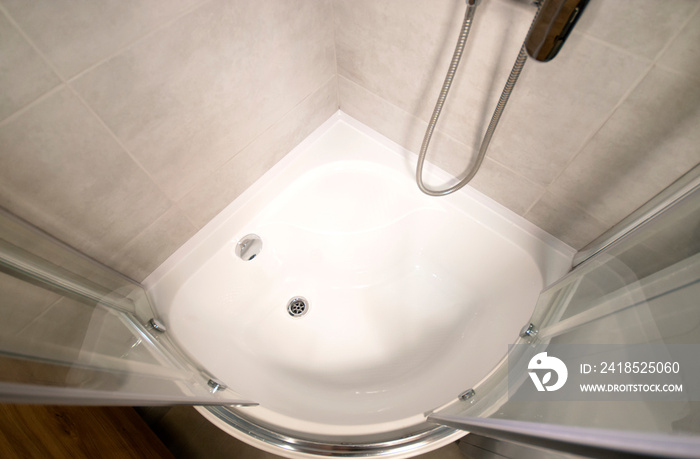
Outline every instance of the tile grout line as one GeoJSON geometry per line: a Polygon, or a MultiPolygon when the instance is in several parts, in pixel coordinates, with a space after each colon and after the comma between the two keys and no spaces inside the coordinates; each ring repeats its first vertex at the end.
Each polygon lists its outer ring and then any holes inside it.
{"type": "MultiPolygon", "coordinates": [[[[192,224],[192,229],[194,229],[195,233],[200,229],[192,222],[182,210],[177,203],[173,203],[171,207],[146,226],[145,228],[132,238],[126,242],[122,249],[122,250],[126,248],[149,229],[164,219],[166,215],[170,210],[174,208],[183,215],[184,215],[188,223],[192,224]]],[[[110,260],[116,262],[117,260],[115,257],[110,260]]]]}
{"type": "MultiPolygon", "coordinates": [[[[334,79],[337,79],[337,74],[331,74],[331,76],[325,80],[315,89],[306,95],[297,103],[278,118],[230,157],[214,168],[204,177],[187,190],[179,200],[173,202],[198,231],[202,227],[195,223],[185,211],[180,207],[180,201],[199,185],[210,178],[218,171],[236,158],[240,154],[256,142],[262,137],[293,112],[302,104],[317,93],[334,79]]],[[[336,82],[336,88],[338,86],[336,82]]]]}
{"type": "Polygon", "coordinates": [[[335,2],[331,2],[331,12],[333,28],[332,27],[333,35],[334,69],[336,80],[336,100],[337,110],[340,110],[340,91],[338,81],[339,74],[338,69],[338,54],[337,45],[338,43],[336,29],[336,23],[337,13],[336,9],[335,2]]]}
{"type": "Polygon", "coordinates": [[[93,118],[95,118],[101,127],[106,130],[109,135],[117,144],[122,150],[146,176],[172,205],[174,202],[162,188],[152,175],[132,153],[105,122],[72,86],[68,84],[65,85],[68,89],[78,100],[93,118]]]}
{"type": "MultiPolygon", "coordinates": [[[[339,79],[343,78],[349,82],[370,94],[374,97],[380,99],[393,108],[413,118],[413,120],[423,124],[427,127],[428,122],[396,105],[392,102],[375,93],[352,79],[344,75],[338,75],[339,79]]],[[[440,129],[436,129],[435,133],[445,137],[451,141],[461,146],[463,146],[465,151],[472,150],[472,157],[478,152],[473,148],[464,142],[456,138],[450,134],[440,129]]],[[[536,183],[512,169],[510,168],[506,168],[510,171],[522,178],[532,183],[536,183]]],[[[392,140],[404,149],[417,156],[418,153],[403,145],[398,142],[392,140]]],[[[503,165],[492,157],[487,155],[490,160],[496,161],[499,165],[503,165]]],[[[388,138],[389,137],[383,134],[382,135],[388,138]]],[[[441,168],[443,167],[435,165],[441,168]]]]}
{"type": "Polygon", "coordinates": [[[82,77],[93,70],[126,51],[142,41],[154,35],[177,21],[208,3],[215,1],[213,0],[201,0],[200,2],[196,3],[185,9],[168,20],[155,26],[154,28],[125,44],[104,58],[82,70],[76,74],[66,79],[66,83],[70,83],[82,77]]]}
{"type": "Polygon", "coordinates": [[[61,82],[55,87],[34,99],[0,121],[0,126],[19,115],[57,91],[60,86],[66,85],[102,64],[113,58],[138,42],[157,32],[205,4],[214,0],[202,0],[202,1],[182,11],[170,20],[158,25],[150,31],[126,44],[107,57],[81,71],[77,74],[69,78],[64,77],[57,69],[44,53],[37,47],[20,25],[12,16],[0,2],[0,11],[8,20],[21,36],[39,56],[43,61],[61,82]]]}
{"type": "Polygon", "coordinates": [[[12,122],[37,105],[43,102],[52,96],[56,93],[64,89],[67,85],[62,81],[57,85],[35,99],[14,112],[4,119],[0,120],[0,128],[12,122]]]}
{"type": "Polygon", "coordinates": [[[184,216],[187,221],[187,222],[191,224],[195,230],[195,233],[201,229],[201,228],[203,228],[196,224],[195,223],[187,212],[185,212],[181,205],[179,201],[177,201],[173,203],[173,205],[177,210],[179,212],[184,216]]]}
{"type": "Polygon", "coordinates": [[[700,11],[700,3],[699,1],[697,6],[696,4],[695,10],[688,15],[688,16],[669,39],[659,52],[658,52],[653,61],[656,64],[671,46],[671,45],[681,34],[687,27],[688,25],[700,11]]]}
{"type": "MultiPolygon", "coordinates": [[[[288,116],[302,104],[318,92],[325,86],[338,76],[333,74],[325,80],[316,88],[307,94],[297,103],[283,114],[268,126],[245,145],[238,150],[235,154],[217,166],[220,168],[227,164],[231,161],[243,151],[248,148],[273,128],[277,124],[288,116]]],[[[214,168],[211,173],[216,172],[217,168],[214,168]]],[[[187,193],[189,193],[190,189],[187,193]]]]}
{"type": "Polygon", "coordinates": [[[654,65],[664,70],[675,74],[681,76],[689,77],[695,80],[700,79],[697,75],[681,71],[659,64],[659,62],[663,56],[668,50],[676,39],[685,31],[689,24],[695,17],[696,15],[700,15],[700,1],[694,11],[690,14],[688,16],[682,24],[669,39],[664,47],[659,52],[653,61],[654,65]]]}
{"type": "Polygon", "coordinates": [[[39,315],[35,317],[27,324],[14,334],[16,336],[20,336],[30,327],[34,324],[39,322],[42,318],[48,314],[50,310],[51,310],[66,297],[61,295],[59,298],[49,304],[39,315]]]}
{"type": "Polygon", "coordinates": [[[7,19],[10,24],[16,29],[19,34],[27,43],[49,69],[59,79],[60,83],[18,109],[0,122],[0,126],[7,124],[7,122],[16,118],[21,114],[26,112],[27,110],[41,101],[45,100],[48,96],[53,94],[58,91],[61,87],[66,85],[66,81],[59,73],[53,64],[48,59],[38,48],[25,32],[9,13],[4,6],[0,3],[0,11],[7,19]]]}
{"type": "MultiPolygon", "coordinates": [[[[514,169],[504,164],[493,157],[487,154],[487,158],[525,181],[542,189],[538,194],[537,198],[522,213],[516,212],[520,216],[524,217],[544,195],[546,193],[547,187],[536,182],[521,174],[514,169]]],[[[351,79],[343,75],[338,75],[339,79],[342,77],[352,84],[367,92],[373,96],[382,100],[395,109],[404,113],[420,123],[428,124],[427,122],[397,106],[351,79]]],[[[462,146],[464,146],[466,150],[470,148],[467,144],[440,130],[435,131],[443,135],[452,141],[462,146]]],[[[402,145],[398,142],[395,142],[402,148],[411,153],[417,155],[417,153],[402,145]]],[[[436,166],[441,168],[441,166],[436,166]]]]}

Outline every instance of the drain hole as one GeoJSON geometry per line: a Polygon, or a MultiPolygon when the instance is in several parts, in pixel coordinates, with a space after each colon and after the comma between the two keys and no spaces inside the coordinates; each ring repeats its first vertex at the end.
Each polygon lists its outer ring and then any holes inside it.
{"type": "Polygon", "coordinates": [[[288,302],[287,309],[288,313],[293,317],[300,317],[307,313],[309,308],[308,302],[305,298],[301,297],[294,297],[288,302]]]}

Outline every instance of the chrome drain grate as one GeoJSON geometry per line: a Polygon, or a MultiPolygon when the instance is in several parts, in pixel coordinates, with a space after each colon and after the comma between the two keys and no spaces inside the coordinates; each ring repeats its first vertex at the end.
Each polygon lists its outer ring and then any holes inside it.
{"type": "Polygon", "coordinates": [[[300,317],[304,315],[308,312],[309,307],[309,303],[305,298],[301,297],[294,297],[288,302],[287,309],[288,313],[293,317],[300,317]]]}

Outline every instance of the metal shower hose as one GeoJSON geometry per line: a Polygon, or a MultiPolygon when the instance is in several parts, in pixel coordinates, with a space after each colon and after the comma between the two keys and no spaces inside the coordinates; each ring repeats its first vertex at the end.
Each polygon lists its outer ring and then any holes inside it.
{"type": "Polygon", "coordinates": [[[476,160],[464,178],[454,186],[443,190],[430,190],[423,184],[422,173],[428,147],[439,117],[448,94],[465,46],[476,9],[476,4],[468,4],[459,38],[444,82],[421,146],[416,172],[416,181],[421,191],[432,196],[443,196],[454,192],[465,186],[477,173],[486,154],[487,149],[512,91],[516,83],[527,58],[527,52],[523,44],[505,85],[503,89],[499,100],[481,144],[476,160]]]}

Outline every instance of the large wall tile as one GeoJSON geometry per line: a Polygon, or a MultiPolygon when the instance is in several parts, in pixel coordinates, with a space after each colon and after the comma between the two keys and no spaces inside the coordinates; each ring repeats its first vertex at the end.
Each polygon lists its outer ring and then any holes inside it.
{"type": "Polygon", "coordinates": [[[174,17],[188,7],[203,0],[103,0],[96,2],[73,0],[1,0],[5,7],[37,46],[52,62],[64,78],[69,78],[112,54],[160,24],[174,17]]]}
{"type": "Polygon", "coordinates": [[[655,67],[640,84],[557,180],[552,189],[564,199],[581,207],[607,225],[612,225],[634,210],[691,168],[700,162],[700,80],[655,67]]]}
{"type": "Polygon", "coordinates": [[[552,182],[561,172],[568,162],[597,130],[633,85],[649,67],[650,63],[578,34],[573,34],[555,59],[546,63],[529,60],[513,93],[492,142],[489,154],[495,159],[533,181],[545,186],[552,182]]]}
{"type": "Polygon", "coordinates": [[[699,78],[700,76],[700,8],[677,37],[664,52],[658,62],[661,65],[687,74],[699,78]]]}
{"type": "Polygon", "coordinates": [[[219,169],[208,176],[195,186],[192,191],[182,198],[178,203],[187,215],[198,227],[202,227],[307,136],[334,113],[338,109],[337,94],[337,80],[333,76],[329,81],[313,94],[306,98],[280,120],[219,169]]]}
{"type": "Polygon", "coordinates": [[[577,25],[576,30],[598,38],[632,53],[652,60],[666,45],[691,14],[699,6],[697,0],[666,0],[660,2],[656,0],[594,0],[589,3],[577,25]]]}
{"type": "Polygon", "coordinates": [[[60,84],[60,80],[2,13],[0,11],[0,120],[4,119],[11,114],[37,98],[44,93],[60,84]]]}
{"type": "Polygon", "coordinates": [[[53,270],[55,268],[62,269],[95,283],[108,290],[117,290],[129,283],[123,278],[89,260],[79,252],[68,248],[33,228],[29,227],[23,222],[0,211],[0,238],[32,255],[40,258],[48,263],[48,268],[53,270]]]}
{"type": "MultiPolygon", "coordinates": [[[[426,129],[427,123],[372,93],[363,87],[343,77],[339,77],[340,109],[407,149],[415,153],[420,151],[426,129]]],[[[435,131],[427,155],[428,161],[457,176],[463,173],[475,155],[473,148],[464,144],[445,134],[441,131],[435,131]]],[[[445,184],[425,183],[430,188],[436,188],[445,184]]],[[[415,161],[410,167],[415,168],[415,161]]]]}
{"type": "Polygon", "coordinates": [[[332,26],[327,20],[331,12],[329,2],[302,0],[231,1],[215,0],[195,10],[80,78],[74,83],[75,87],[137,158],[172,199],[180,199],[198,182],[237,153],[301,100],[324,83],[335,71],[332,26]]]}
{"type": "MultiPolygon", "coordinates": [[[[334,3],[336,10],[336,37],[339,74],[422,120],[429,120],[450,62],[465,10],[464,2],[446,0],[433,2],[396,0],[377,2],[369,0],[342,0],[334,3]]],[[[535,9],[497,0],[482,3],[477,11],[468,42],[439,125],[441,130],[464,143],[469,144],[482,135],[499,95],[500,87],[505,81],[528,29],[529,21],[534,17],[535,9]]]]}
{"type": "MultiPolygon", "coordinates": [[[[342,110],[413,152],[419,152],[427,124],[349,80],[339,76],[339,92],[342,110]]],[[[470,185],[522,216],[544,192],[544,188],[510,170],[487,156],[470,185]]],[[[427,154],[427,160],[459,178],[463,176],[467,168],[476,157],[475,149],[460,142],[438,131],[435,135],[427,154]]],[[[426,182],[427,187],[436,189],[454,185],[454,181],[446,184],[426,182]]],[[[413,175],[417,156],[407,172],[413,175]]]]}
{"type": "Polygon", "coordinates": [[[178,248],[197,232],[194,226],[177,207],[175,205],[123,247],[123,249],[115,253],[109,261],[110,266],[140,283],[144,279],[178,248]]]}
{"type": "Polygon", "coordinates": [[[0,127],[0,205],[77,248],[103,261],[134,237],[170,206],[169,201],[80,102],[69,89],[63,88],[25,111],[0,127]]]}
{"type": "Polygon", "coordinates": [[[0,272],[0,294],[2,299],[0,303],[0,313],[3,318],[0,322],[0,337],[15,335],[35,319],[47,310],[50,306],[61,298],[58,294],[49,291],[42,288],[0,272]]]}
{"type": "Polygon", "coordinates": [[[50,358],[55,354],[62,357],[73,355],[77,358],[82,346],[92,318],[95,311],[95,307],[67,297],[62,297],[42,314],[35,319],[18,333],[24,342],[21,350],[29,355],[38,355],[50,358]],[[32,345],[37,345],[34,349],[32,345]]]}
{"type": "MultiPolygon", "coordinates": [[[[591,19],[575,30],[556,59],[547,63],[527,62],[492,142],[483,167],[473,182],[474,186],[513,210],[544,222],[543,210],[553,208],[558,187],[545,191],[596,133],[653,65],[653,59],[675,34],[688,12],[688,2],[680,0],[674,7],[663,6],[660,28],[642,27],[652,16],[643,11],[628,24],[629,33],[657,51],[631,49],[623,44],[605,42],[605,21],[595,25],[591,19]],[[648,37],[659,32],[663,37],[648,37]]],[[[465,7],[463,2],[446,0],[438,2],[402,1],[381,2],[340,0],[335,3],[336,38],[341,108],[410,150],[418,153],[423,134],[452,53],[465,7]]],[[[474,157],[508,74],[536,10],[522,1],[490,0],[479,7],[465,52],[428,155],[430,160],[459,178],[474,157]]],[[[564,213],[547,222],[547,228],[563,233],[555,235],[580,243],[586,235],[596,235],[604,220],[600,215],[592,230],[570,233],[565,222],[555,223],[564,213]]],[[[606,6],[588,11],[589,16],[622,14],[612,1],[600,0],[606,6]]],[[[557,200],[556,205],[579,209],[578,201],[557,200]]],[[[649,184],[649,193],[659,192],[658,184],[649,184]]]]}
{"type": "Polygon", "coordinates": [[[486,157],[479,171],[470,184],[472,186],[496,201],[512,210],[520,215],[524,215],[541,196],[544,192],[544,188],[516,173],[494,160],[486,157]]]}
{"type": "Polygon", "coordinates": [[[609,227],[574,204],[570,204],[564,197],[548,191],[525,215],[527,219],[574,248],[579,249],[604,232],[609,227]]]}

